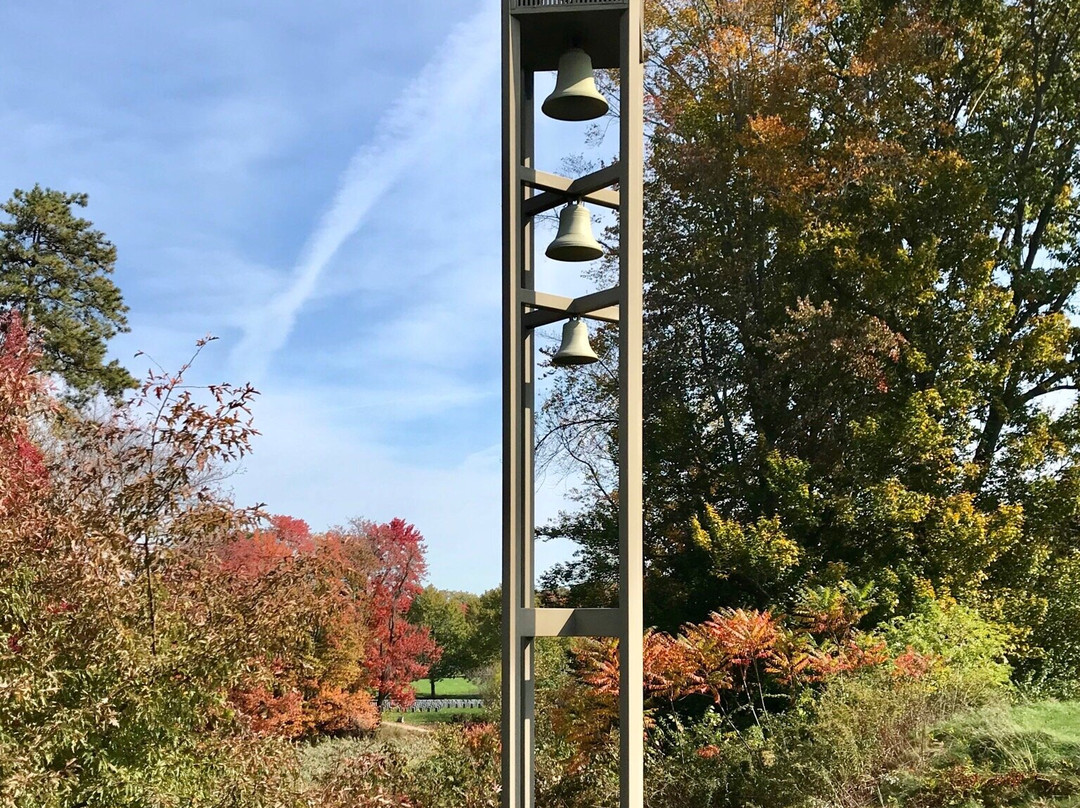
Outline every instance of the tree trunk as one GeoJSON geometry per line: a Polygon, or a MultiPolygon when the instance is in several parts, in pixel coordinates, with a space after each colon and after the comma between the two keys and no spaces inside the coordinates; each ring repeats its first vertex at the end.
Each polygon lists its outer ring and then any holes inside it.
{"type": "Polygon", "coordinates": [[[980,469],[971,483],[970,491],[977,495],[981,493],[984,484],[990,472],[1001,434],[1008,420],[1009,412],[1007,407],[999,397],[995,397],[990,404],[986,421],[978,444],[973,457],[973,461],[980,469]]]}

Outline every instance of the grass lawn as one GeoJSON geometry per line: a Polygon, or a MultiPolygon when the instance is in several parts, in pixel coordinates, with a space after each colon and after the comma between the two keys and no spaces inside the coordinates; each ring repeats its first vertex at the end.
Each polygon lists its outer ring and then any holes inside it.
{"type": "Polygon", "coordinates": [[[1049,736],[1058,744],[1074,747],[1080,751],[1080,701],[1063,702],[1057,701],[1045,701],[1015,707],[1011,712],[1013,720],[1021,730],[1029,732],[1041,732],[1049,736]]]}
{"type": "Polygon", "coordinates": [[[430,712],[411,712],[403,713],[396,711],[388,711],[381,714],[384,725],[398,722],[399,718],[404,715],[403,723],[415,726],[433,725],[465,720],[480,720],[485,716],[484,708],[458,708],[456,709],[446,709],[430,712]]]}
{"type": "Polygon", "coordinates": [[[892,781],[898,786],[888,804],[906,804],[998,808],[1004,806],[1029,808],[1080,808],[1080,702],[1062,702],[1049,700],[1017,705],[994,705],[945,723],[936,734],[937,752],[914,771],[900,772],[892,781]]]}
{"type": "MultiPolygon", "coordinates": [[[[436,697],[444,698],[467,697],[475,697],[479,695],[478,687],[468,679],[460,677],[456,678],[441,679],[436,681],[436,697]]],[[[430,696],[430,682],[426,679],[413,681],[412,686],[419,696],[430,696]]]]}

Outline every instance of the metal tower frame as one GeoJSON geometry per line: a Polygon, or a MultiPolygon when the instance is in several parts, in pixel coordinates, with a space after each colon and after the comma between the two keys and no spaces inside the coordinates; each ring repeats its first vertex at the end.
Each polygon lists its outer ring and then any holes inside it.
{"type": "Polygon", "coordinates": [[[502,808],[532,808],[534,803],[533,746],[534,691],[533,642],[539,636],[605,636],[618,638],[620,667],[620,808],[640,808],[643,804],[643,752],[642,479],[642,355],[643,0],[502,0],[503,115],[503,539],[502,808]],[[617,608],[536,608],[534,602],[534,329],[572,315],[618,324],[619,369],[618,440],[619,474],[619,604],[617,608]],[[620,146],[619,163],[573,180],[543,172],[534,165],[534,73],[556,69],[559,56],[571,46],[583,47],[596,69],[618,69],[620,146]],[[534,270],[534,216],[574,198],[619,211],[619,284],[615,287],[573,299],[536,290],[534,270]]]}

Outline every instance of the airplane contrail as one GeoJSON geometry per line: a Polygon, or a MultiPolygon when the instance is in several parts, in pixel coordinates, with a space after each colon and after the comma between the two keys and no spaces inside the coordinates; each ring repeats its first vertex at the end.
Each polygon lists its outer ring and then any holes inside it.
{"type": "Polygon", "coordinates": [[[313,295],[323,271],[343,244],[358,231],[370,210],[390,190],[406,169],[439,143],[440,132],[454,125],[454,120],[476,104],[497,70],[500,54],[494,3],[488,0],[477,14],[456,26],[434,55],[377,124],[377,135],[355,153],[343,174],[333,200],[307,240],[287,288],[251,316],[231,357],[232,365],[247,378],[262,379],[274,354],[287,342],[301,308],[313,295]]]}

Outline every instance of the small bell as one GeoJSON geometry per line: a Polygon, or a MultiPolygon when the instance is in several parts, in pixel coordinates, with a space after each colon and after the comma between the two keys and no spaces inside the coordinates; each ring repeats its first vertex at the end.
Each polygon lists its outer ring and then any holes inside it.
{"type": "Polygon", "coordinates": [[[571,262],[595,260],[603,255],[603,248],[593,237],[591,230],[591,218],[583,203],[575,201],[567,205],[560,213],[558,234],[545,251],[545,255],[554,260],[571,262]]]}
{"type": "Polygon", "coordinates": [[[587,325],[578,317],[572,317],[563,325],[562,341],[559,349],[551,361],[554,366],[564,366],[589,364],[598,361],[598,357],[589,343],[587,325]]]}
{"type": "Polygon", "coordinates": [[[542,111],[551,118],[567,121],[584,121],[600,117],[608,112],[608,102],[596,89],[591,59],[587,53],[579,48],[573,48],[563,53],[559,60],[557,79],[555,88],[542,104],[542,111]]]}

